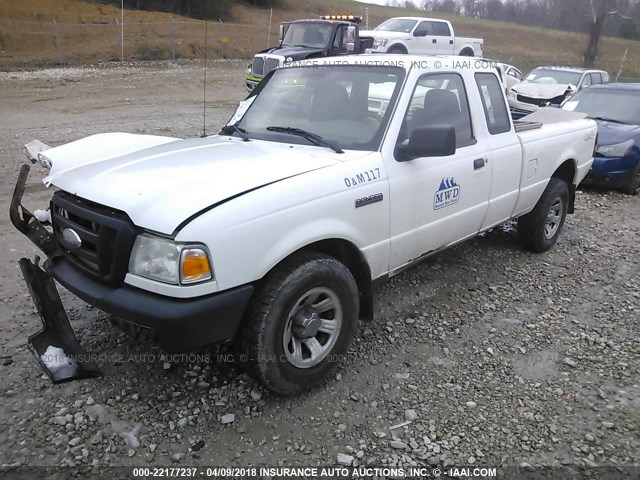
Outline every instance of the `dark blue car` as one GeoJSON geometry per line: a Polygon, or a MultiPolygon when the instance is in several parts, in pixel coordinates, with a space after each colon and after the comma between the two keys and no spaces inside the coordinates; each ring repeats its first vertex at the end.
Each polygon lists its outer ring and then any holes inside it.
{"type": "Polygon", "coordinates": [[[563,105],[563,109],[582,112],[598,122],[598,136],[597,147],[591,172],[582,183],[621,189],[625,193],[636,195],[640,194],[640,83],[612,83],[593,86],[581,91],[571,98],[563,105]]]}

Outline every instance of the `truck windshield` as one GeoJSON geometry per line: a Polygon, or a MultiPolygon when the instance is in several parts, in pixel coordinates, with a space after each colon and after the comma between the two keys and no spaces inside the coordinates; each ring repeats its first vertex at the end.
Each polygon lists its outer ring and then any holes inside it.
{"type": "Polygon", "coordinates": [[[307,134],[313,134],[334,149],[375,151],[379,148],[401,86],[405,73],[404,68],[381,66],[333,65],[321,65],[284,68],[276,71],[265,79],[256,97],[236,125],[246,131],[251,139],[322,146],[320,142],[314,140],[307,134]],[[294,130],[305,132],[306,136],[290,134],[294,130]]]}
{"type": "Polygon", "coordinates": [[[577,86],[579,83],[583,73],[556,69],[546,69],[538,68],[531,71],[525,80],[526,83],[549,84],[570,84],[577,86]]]}
{"type": "Polygon", "coordinates": [[[287,31],[281,44],[291,46],[295,45],[318,48],[323,48],[329,44],[333,27],[330,23],[319,23],[305,22],[303,23],[291,23],[287,31]]]}
{"type": "Polygon", "coordinates": [[[410,33],[416,25],[417,20],[405,19],[389,19],[381,24],[374,29],[380,31],[388,31],[410,33]]]}
{"type": "Polygon", "coordinates": [[[608,89],[593,88],[581,91],[564,104],[563,108],[566,110],[572,110],[584,113],[593,118],[603,118],[610,119],[616,122],[636,125],[640,125],[640,90],[636,91],[623,89],[608,89]]]}

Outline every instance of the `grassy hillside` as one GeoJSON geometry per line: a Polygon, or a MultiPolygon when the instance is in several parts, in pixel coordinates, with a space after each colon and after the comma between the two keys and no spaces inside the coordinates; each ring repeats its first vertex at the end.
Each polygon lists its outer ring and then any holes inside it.
{"type": "MultiPolygon", "coordinates": [[[[120,59],[120,12],[118,8],[76,0],[0,0],[0,66],[19,65],[24,62],[75,63],[116,60],[120,59]]],[[[515,64],[526,71],[540,64],[580,64],[587,41],[586,35],[485,20],[472,19],[455,15],[437,14],[453,22],[458,35],[485,38],[485,56],[515,64]]],[[[364,15],[367,5],[349,0],[282,0],[282,6],[273,11],[271,34],[268,34],[270,11],[250,8],[242,4],[235,5],[227,22],[209,22],[207,28],[207,53],[208,57],[250,58],[254,52],[277,42],[277,23],[298,18],[314,17],[323,13],[351,13],[364,15]]],[[[189,57],[202,57],[204,53],[205,22],[154,12],[126,11],[125,15],[125,34],[124,51],[126,59],[189,57]]],[[[640,42],[605,37],[601,44],[599,64],[615,77],[626,49],[629,49],[621,77],[640,78],[640,42]]],[[[369,23],[372,28],[386,18],[403,15],[429,15],[422,11],[369,5],[369,23]]]]}

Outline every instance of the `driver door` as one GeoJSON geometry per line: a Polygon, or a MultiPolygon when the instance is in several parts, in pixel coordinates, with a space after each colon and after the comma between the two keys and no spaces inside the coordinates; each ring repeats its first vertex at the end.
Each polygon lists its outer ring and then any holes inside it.
{"type": "Polygon", "coordinates": [[[390,271],[397,269],[425,255],[478,233],[488,209],[492,177],[492,165],[487,160],[488,148],[482,136],[475,138],[466,91],[462,77],[453,73],[426,74],[419,79],[406,112],[397,143],[407,142],[413,130],[418,127],[442,125],[455,127],[457,143],[455,154],[443,157],[419,158],[404,162],[397,161],[399,156],[389,161],[390,209],[390,271]]]}

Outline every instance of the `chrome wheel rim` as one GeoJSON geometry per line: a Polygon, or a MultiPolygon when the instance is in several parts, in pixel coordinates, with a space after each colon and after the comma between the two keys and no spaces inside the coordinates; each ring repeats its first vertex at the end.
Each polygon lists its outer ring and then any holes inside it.
{"type": "Polygon", "coordinates": [[[343,320],[343,310],[337,294],[332,290],[326,287],[317,287],[309,290],[298,298],[288,316],[286,325],[283,334],[283,346],[286,357],[289,363],[298,368],[310,368],[318,364],[327,357],[335,345],[339,336],[343,320]]]}
{"type": "Polygon", "coordinates": [[[558,232],[562,220],[563,206],[563,202],[561,198],[557,198],[549,210],[544,228],[544,234],[546,239],[551,239],[558,232]]]}

